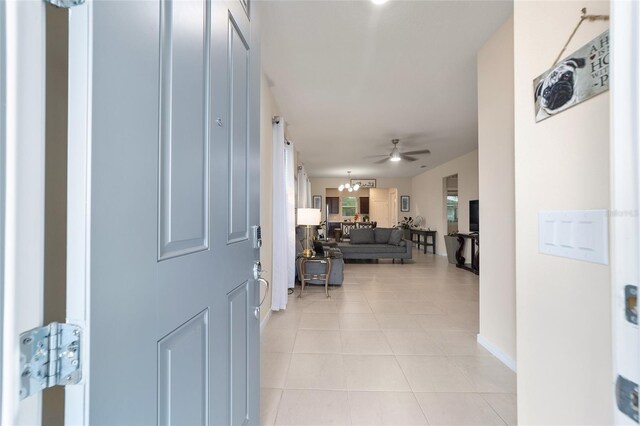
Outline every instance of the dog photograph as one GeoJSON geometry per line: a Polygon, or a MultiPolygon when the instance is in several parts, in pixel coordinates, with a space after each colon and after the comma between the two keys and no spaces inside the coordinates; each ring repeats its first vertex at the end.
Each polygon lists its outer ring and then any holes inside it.
{"type": "Polygon", "coordinates": [[[535,79],[533,83],[535,108],[535,120],[539,122],[607,90],[609,86],[609,35],[607,31],[566,58],[555,64],[552,68],[535,79]]]}

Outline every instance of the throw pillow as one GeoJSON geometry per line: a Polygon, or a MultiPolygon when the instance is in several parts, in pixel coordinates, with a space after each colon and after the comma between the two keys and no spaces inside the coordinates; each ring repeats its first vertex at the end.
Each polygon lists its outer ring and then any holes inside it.
{"type": "Polygon", "coordinates": [[[370,228],[362,228],[360,229],[352,229],[350,232],[350,244],[375,244],[374,230],[370,228]]]}
{"type": "Polygon", "coordinates": [[[391,228],[375,228],[374,231],[375,239],[375,243],[378,244],[388,244],[391,233],[393,229],[391,228]]]}
{"type": "Polygon", "coordinates": [[[400,229],[393,229],[390,236],[389,241],[388,243],[392,245],[399,245],[402,240],[403,236],[403,231],[400,229]]]}

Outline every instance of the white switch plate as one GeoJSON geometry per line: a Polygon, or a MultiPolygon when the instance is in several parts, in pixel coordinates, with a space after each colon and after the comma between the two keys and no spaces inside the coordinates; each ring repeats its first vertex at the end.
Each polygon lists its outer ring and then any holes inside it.
{"type": "Polygon", "coordinates": [[[603,264],[608,264],[608,217],[607,210],[601,210],[539,211],[539,253],[603,264]]]}

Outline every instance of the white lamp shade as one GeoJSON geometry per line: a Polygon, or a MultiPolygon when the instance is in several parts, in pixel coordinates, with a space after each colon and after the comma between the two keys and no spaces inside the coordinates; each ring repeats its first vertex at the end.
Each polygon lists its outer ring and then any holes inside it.
{"type": "Polygon", "coordinates": [[[299,208],[297,211],[297,225],[309,225],[313,226],[315,225],[319,225],[321,220],[321,213],[320,209],[304,208],[299,208]]]}

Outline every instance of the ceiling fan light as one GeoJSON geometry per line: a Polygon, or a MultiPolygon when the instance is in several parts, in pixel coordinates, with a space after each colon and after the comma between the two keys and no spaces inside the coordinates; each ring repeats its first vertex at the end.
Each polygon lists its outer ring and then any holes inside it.
{"type": "Polygon", "coordinates": [[[361,187],[360,186],[359,184],[355,184],[353,187],[354,191],[359,191],[357,190],[361,187]]]}
{"type": "Polygon", "coordinates": [[[349,187],[348,190],[349,192],[353,192],[353,188],[349,187]]]}
{"type": "Polygon", "coordinates": [[[350,183],[348,182],[344,184],[344,187],[348,189],[352,188],[351,187],[350,183]]]}
{"type": "Polygon", "coordinates": [[[343,184],[341,184],[338,188],[339,191],[343,191],[345,189],[345,185],[343,184]]]}

